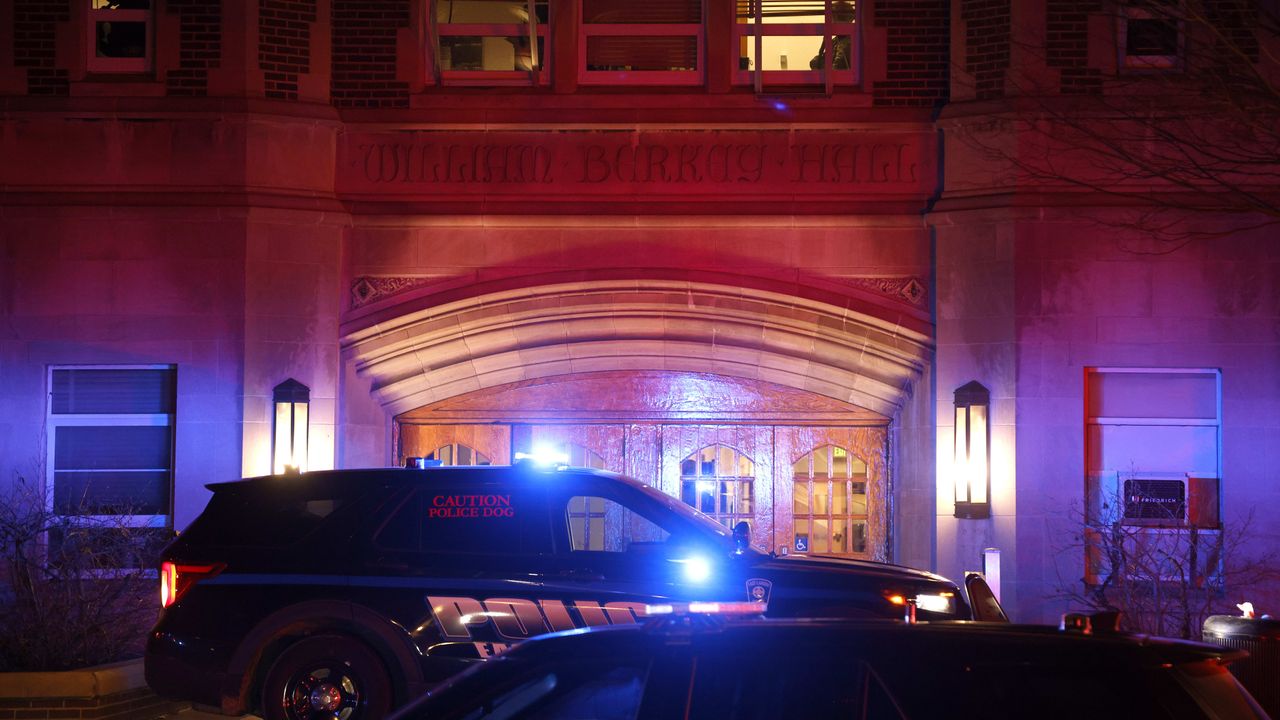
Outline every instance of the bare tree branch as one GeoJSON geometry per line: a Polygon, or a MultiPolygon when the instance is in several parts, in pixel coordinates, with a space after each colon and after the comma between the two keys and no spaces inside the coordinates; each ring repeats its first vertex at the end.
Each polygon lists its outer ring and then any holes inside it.
{"type": "MultiPolygon", "coordinates": [[[[1157,21],[1178,34],[1180,55],[1172,67],[1123,67],[1108,69],[1104,80],[1089,92],[1061,86],[1052,63],[1043,58],[1048,74],[1010,73],[1006,83],[1007,106],[994,114],[995,122],[956,122],[955,135],[995,168],[996,176],[1012,177],[1018,192],[1062,193],[1083,192],[1109,199],[1108,204],[1132,209],[1128,215],[1095,216],[1096,223],[1133,230],[1177,249],[1194,240],[1280,225],[1280,20],[1273,0],[1183,0],[1179,2],[1144,2],[1109,0],[1097,6],[1121,34],[1135,7],[1146,21],[1157,21]]],[[[1029,58],[1046,50],[1024,43],[1020,47],[1029,58]]]]}

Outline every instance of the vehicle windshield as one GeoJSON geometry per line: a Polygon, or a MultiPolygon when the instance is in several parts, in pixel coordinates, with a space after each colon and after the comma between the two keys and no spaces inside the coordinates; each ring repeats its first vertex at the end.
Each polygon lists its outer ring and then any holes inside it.
{"type": "MultiPolygon", "coordinates": [[[[736,546],[732,531],[703,513],[681,501],[633,479],[620,476],[632,487],[644,495],[647,499],[660,505],[662,509],[678,516],[691,526],[698,535],[702,535],[728,552],[735,552],[736,546]]],[[[749,551],[756,553],[761,552],[754,547],[749,551]]]]}

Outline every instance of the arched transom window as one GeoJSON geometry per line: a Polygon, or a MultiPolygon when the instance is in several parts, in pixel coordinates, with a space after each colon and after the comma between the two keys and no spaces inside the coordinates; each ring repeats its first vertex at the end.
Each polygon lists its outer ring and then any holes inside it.
{"type": "Polygon", "coordinates": [[[793,550],[802,553],[864,557],[869,557],[867,542],[867,467],[863,461],[849,454],[846,449],[831,444],[817,448],[794,463],[793,509],[794,529],[793,550]]]}
{"type": "Polygon", "coordinates": [[[733,527],[739,521],[752,521],[754,509],[753,483],[755,478],[755,465],[751,459],[730,446],[720,445],[710,445],[699,450],[684,459],[681,464],[680,496],[683,501],[729,527],[733,527]]]}
{"type": "Polygon", "coordinates": [[[490,465],[491,461],[489,457],[464,444],[456,443],[451,443],[438,448],[425,459],[439,460],[443,466],[467,466],[490,465]]]}

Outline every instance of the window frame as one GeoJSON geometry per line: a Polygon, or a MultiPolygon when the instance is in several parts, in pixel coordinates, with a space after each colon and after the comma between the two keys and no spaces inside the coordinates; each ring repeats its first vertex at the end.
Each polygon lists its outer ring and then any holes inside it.
{"type": "Polygon", "coordinates": [[[127,527],[172,528],[176,465],[176,396],[174,413],[110,413],[54,414],[53,409],[53,375],[55,371],[70,370],[168,370],[174,374],[176,395],[176,365],[168,364],[128,365],[49,365],[46,370],[46,453],[45,474],[47,511],[58,516],[55,503],[56,447],[57,427],[152,427],[165,426],[173,428],[170,437],[170,467],[164,470],[168,471],[169,497],[168,514],[124,515],[91,515],[79,516],[90,522],[118,522],[127,527]]]}
{"type": "Polygon", "coordinates": [[[682,470],[679,480],[679,499],[686,504],[731,529],[744,520],[750,526],[754,526],[757,500],[755,482],[757,475],[755,459],[731,444],[714,443],[698,449],[680,462],[682,470]],[[714,449],[713,464],[718,464],[722,453],[726,449],[732,452],[734,458],[745,460],[750,466],[751,475],[732,474],[741,467],[729,468],[729,472],[717,472],[710,475],[703,475],[702,454],[709,449],[714,449]],[[705,482],[714,483],[713,498],[715,508],[710,514],[684,499],[686,486],[692,484],[694,488],[694,499],[700,502],[702,493],[700,485],[705,482]],[[735,504],[732,510],[722,509],[721,502],[725,485],[732,488],[730,495],[735,504]],[[683,472],[684,463],[693,461],[695,474],[689,475],[683,472]],[[742,493],[745,487],[749,493],[742,493]]]}
{"type": "Polygon", "coordinates": [[[792,517],[792,537],[788,543],[791,552],[818,557],[835,557],[870,560],[873,553],[870,536],[871,508],[868,496],[870,468],[865,460],[853,453],[850,449],[834,443],[825,443],[811,449],[792,462],[788,467],[791,478],[792,496],[788,498],[792,517]],[[814,522],[827,521],[826,551],[813,550],[814,522]],[[848,551],[833,550],[835,524],[837,520],[845,522],[848,551]],[[807,512],[803,516],[796,513],[795,500],[796,489],[802,482],[806,487],[807,512]],[[818,483],[826,483],[826,512],[820,514],[815,511],[817,493],[814,486],[818,483]],[[863,485],[864,508],[862,513],[853,513],[853,487],[857,482],[863,485]],[[809,528],[807,546],[803,551],[796,547],[797,528],[801,521],[806,521],[809,528]],[[846,474],[842,477],[836,474],[833,465],[836,449],[845,452],[846,474]],[[842,514],[835,511],[835,488],[841,482],[845,491],[845,510],[842,514]],[[818,451],[828,451],[826,477],[816,474],[817,455],[818,451]],[[854,549],[854,527],[862,524],[864,549],[860,552],[854,549]],[[808,458],[808,475],[803,478],[794,471],[795,465],[808,458]],[[854,460],[863,465],[860,475],[853,472],[854,460]]]}
{"type": "MultiPolygon", "coordinates": [[[[1224,489],[1223,463],[1223,373],[1221,368],[1199,367],[1087,366],[1084,370],[1083,383],[1085,418],[1084,426],[1086,458],[1092,451],[1089,440],[1091,427],[1118,426],[1172,427],[1208,427],[1213,429],[1215,446],[1214,471],[1207,473],[1193,470],[1169,471],[1138,469],[1124,471],[1090,468],[1086,459],[1085,482],[1087,532],[1099,532],[1093,522],[1101,522],[1104,526],[1113,522],[1128,535],[1126,541],[1159,542],[1161,538],[1185,537],[1192,532],[1210,542],[1220,543],[1224,532],[1222,513],[1224,489]],[[1090,404],[1090,385],[1094,376],[1123,375],[1201,375],[1212,379],[1214,386],[1214,417],[1142,417],[1098,414],[1090,404]],[[1183,482],[1185,510],[1183,518],[1169,521],[1132,518],[1126,517],[1127,501],[1124,496],[1124,481],[1133,479],[1178,480],[1183,482]],[[1212,481],[1216,489],[1214,514],[1217,526],[1202,526],[1192,521],[1192,484],[1197,480],[1212,481]],[[1103,502],[1113,499],[1116,518],[1101,517],[1103,502]]],[[[1103,577],[1112,572],[1104,557],[1086,543],[1085,558],[1085,583],[1097,586],[1103,577]]],[[[1140,582],[1181,582],[1189,579],[1185,572],[1182,576],[1162,574],[1158,577],[1145,577],[1126,574],[1124,580],[1140,582]]],[[[1223,557],[1219,554],[1209,564],[1204,578],[1210,582],[1221,583],[1223,557]]]]}
{"type": "Polygon", "coordinates": [[[1147,8],[1128,3],[1122,7],[1117,20],[1117,43],[1118,67],[1125,72],[1160,71],[1181,71],[1185,52],[1186,44],[1185,21],[1176,14],[1181,8],[1181,2],[1174,0],[1169,6],[1171,10],[1170,15],[1162,15],[1147,8]],[[1128,40],[1129,22],[1134,21],[1161,20],[1172,25],[1176,36],[1176,46],[1175,53],[1170,55],[1131,55],[1128,51],[1128,40]]]}
{"type": "Polygon", "coordinates": [[[157,0],[150,0],[150,7],[143,9],[114,9],[93,7],[95,0],[88,0],[89,7],[85,13],[86,27],[86,70],[91,73],[110,74],[141,74],[153,72],[155,65],[155,27],[156,23],[155,8],[157,0]],[[99,22],[143,22],[145,26],[145,36],[144,55],[139,58],[121,58],[101,57],[97,56],[97,24],[99,22]]]}
{"type": "MultiPolygon", "coordinates": [[[[541,87],[550,86],[553,37],[550,32],[557,3],[553,0],[547,0],[548,22],[535,24],[536,13],[530,12],[530,22],[523,25],[516,23],[442,23],[437,20],[437,0],[428,0],[426,19],[427,43],[430,64],[438,85],[460,87],[485,87],[504,86],[541,87]],[[445,70],[441,63],[441,42],[447,37],[529,37],[531,44],[531,51],[538,62],[535,70],[445,70]],[[537,55],[539,38],[542,42],[543,54],[537,55]]],[[[537,0],[523,0],[527,9],[537,5],[537,0]]]]}
{"type": "Polygon", "coordinates": [[[763,23],[763,1],[753,0],[757,11],[752,23],[739,23],[735,14],[732,33],[732,48],[736,51],[743,42],[754,42],[755,69],[740,69],[737,56],[730,59],[734,85],[754,85],[755,92],[762,92],[766,87],[781,86],[824,85],[828,93],[837,86],[859,86],[862,44],[858,33],[861,26],[862,2],[854,3],[854,20],[850,22],[835,22],[832,18],[832,0],[824,0],[824,21],[820,23],[763,23]],[[764,37],[811,37],[816,35],[822,37],[824,67],[819,69],[762,70],[760,60],[764,37]],[[833,37],[850,36],[850,69],[838,70],[831,68],[831,53],[829,49],[833,37]]]}
{"type": "Polygon", "coordinates": [[[707,0],[699,0],[702,19],[699,24],[681,23],[632,24],[612,23],[589,23],[585,21],[584,0],[571,0],[577,3],[577,45],[578,49],[577,66],[577,78],[581,86],[701,86],[706,84],[707,70],[707,0]],[[621,36],[656,37],[694,37],[696,41],[696,68],[692,70],[630,71],[615,71],[587,70],[587,57],[589,39],[593,37],[617,37],[621,36]]]}

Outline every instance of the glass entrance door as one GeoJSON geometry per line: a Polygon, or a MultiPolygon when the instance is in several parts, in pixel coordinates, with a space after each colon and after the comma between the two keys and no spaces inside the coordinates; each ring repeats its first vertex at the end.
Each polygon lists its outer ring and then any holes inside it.
{"type": "Polygon", "coordinates": [[[741,522],[748,523],[752,543],[761,549],[770,550],[774,544],[774,494],[771,490],[773,455],[772,427],[752,425],[666,425],[661,428],[662,489],[730,528],[741,522]]]}

